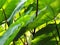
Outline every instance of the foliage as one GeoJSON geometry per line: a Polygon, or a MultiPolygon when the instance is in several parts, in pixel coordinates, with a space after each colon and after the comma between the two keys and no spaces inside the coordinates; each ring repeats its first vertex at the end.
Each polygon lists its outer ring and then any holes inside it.
{"type": "Polygon", "coordinates": [[[4,1],[0,0],[0,36],[1,34],[0,39],[0,45],[27,45],[25,44],[32,45],[60,45],[60,0],[2,0],[4,1]]]}

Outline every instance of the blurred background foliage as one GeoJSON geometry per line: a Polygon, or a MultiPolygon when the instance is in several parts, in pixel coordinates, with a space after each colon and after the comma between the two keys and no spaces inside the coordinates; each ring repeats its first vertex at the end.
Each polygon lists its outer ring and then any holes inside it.
{"type": "Polygon", "coordinates": [[[60,45],[60,0],[0,0],[0,45],[60,45]]]}

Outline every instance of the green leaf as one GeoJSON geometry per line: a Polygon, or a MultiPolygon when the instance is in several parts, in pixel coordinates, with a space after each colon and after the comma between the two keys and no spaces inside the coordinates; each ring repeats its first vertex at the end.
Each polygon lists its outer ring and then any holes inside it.
{"type": "Polygon", "coordinates": [[[41,25],[49,21],[54,19],[54,15],[52,14],[54,14],[51,8],[50,7],[50,11],[49,12],[49,8],[45,8],[47,9],[42,9],[41,12],[37,17],[38,18],[34,18],[36,19],[26,27],[32,29],[41,25]],[[52,11],[52,12],[51,13],[51,11],[52,11]]]}
{"type": "MultiPolygon", "coordinates": [[[[18,12],[20,8],[21,9],[22,6],[26,2],[26,0],[25,1],[21,0],[21,1],[14,10],[11,15],[7,21],[9,22],[14,16],[16,14],[16,12],[18,12]]],[[[10,9],[13,9],[12,7],[11,8],[9,7],[10,9]]],[[[6,11],[7,13],[8,11],[6,11]]],[[[16,5],[14,4],[14,5],[16,5]]],[[[15,3],[15,2],[14,2],[15,3]]],[[[11,5],[11,4],[10,5],[11,5]]],[[[13,7],[14,7],[14,6],[13,7]]],[[[11,11],[12,11],[12,10],[11,11]]],[[[10,12],[10,11],[9,11],[10,12]]]]}
{"type": "Polygon", "coordinates": [[[5,18],[3,14],[1,9],[0,12],[0,20],[1,18],[0,23],[3,22],[1,21],[5,19],[5,18]]]}
{"type": "Polygon", "coordinates": [[[7,0],[0,0],[0,10],[4,4],[7,0]]]}
{"type": "Polygon", "coordinates": [[[32,19],[36,16],[32,15],[25,15],[27,16],[22,17],[13,24],[11,24],[11,25],[2,37],[0,37],[0,44],[3,45],[9,45],[9,44],[14,38],[20,30],[20,29],[28,24],[34,20],[32,19]]]}
{"type": "Polygon", "coordinates": [[[50,24],[45,27],[41,29],[37,32],[36,33],[33,38],[32,43],[32,45],[55,45],[56,43],[56,39],[54,38],[58,36],[57,35],[55,24],[50,24]]]}
{"type": "MultiPolygon", "coordinates": [[[[19,32],[16,37],[17,37],[18,37],[18,38],[26,32],[26,31],[37,27],[45,23],[51,21],[49,20],[53,20],[53,19],[54,17],[54,14],[53,16],[51,15],[50,14],[51,13],[46,14],[47,12],[46,11],[47,7],[43,8],[43,9],[39,11],[39,16],[38,14],[37,18],[34,19],[33,22],[29,23],[27,26],[22,28],[21,31],[21,33],[19,30],[19,32]],[[51,17],[53,17],[53,18],[50,19],[50,17],[49,19],[50,15],[51,17]],[[24,30],[24,33],[22,33],[23,31],[22,30],[24,30]],[[48,18],[47,14],[48,15],[49,15],[49,16],[48,18]],[[20,36],[19,36],[19,35],[20,35],[20,36]]],[[[16,38],[14,39],[18,40],[16,38]]]]}
{"type": "MultiPolygon", "coordinates": [[[[6,15],[6,18],[9,20],[13,18],[15,16],[12,14],[17,14],[15,13],[19,11],[19,8],[20,10],[23,6],[22,5],[27,1],[17,0],[11,0],[8,4],[7,2],[6,9],[5,7],[4,11],[6,15]],[[12,5],[13,5],[13,6],[12,7],[12,5]],[[9,17],[10,17],[10,18],[9,19],[9,17]]],[[[5,20],[3,10],[1,10],[0,13],[0,18],[1,18],[0,22],[4,21],[5,20]],[[1,16],[2,14],[2,18],[1,16]]]]}

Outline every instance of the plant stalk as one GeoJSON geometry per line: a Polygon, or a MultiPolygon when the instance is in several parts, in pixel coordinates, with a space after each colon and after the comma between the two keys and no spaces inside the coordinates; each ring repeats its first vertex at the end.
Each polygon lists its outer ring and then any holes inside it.
{"type": "MultiPolygon", "coordinates": [[[[38,0],[36,0],[36,18],[38,15],[38,0]]],[[[34,28],[33,37],[35,35],[36,29],[37,28],[34,28]]]]}
{"type": "Polygon", "coordinates": [[[5,29],[6,31],[6,27],[7,19],[6,14],[4,9],[2,7],[4,18],[5,16],[5,29]]]}

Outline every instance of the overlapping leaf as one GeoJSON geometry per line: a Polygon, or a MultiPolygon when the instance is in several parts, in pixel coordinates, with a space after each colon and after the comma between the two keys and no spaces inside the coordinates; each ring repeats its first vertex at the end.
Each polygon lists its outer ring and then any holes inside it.
{"type": "Polygon", "coordinates": [[[25,26],[29,23],[33,21],[33,18],[36,16],[32,15],[27,15],[23,17],[22,17],[9,27],[8,29],[2,37],[0,37],[0,44],[3,45],[7,45],[13,40],[16,35],[20,30],[21,28],[25,26]]]}
{"type": "MultiPolygon", "coordinates": [[[[55,24],[50,24],[48,25],[37,32],[36,33],[34,36],[33,40],[32,41],[32,45],[38,45],[36,44],[41,45],[49,45],[47,44],[52,45],[53,45],[57,44],[56,39],[57,33],[56,29],[55,24]]],[[[58,27],[60,26],[58,25],[57,23],[58,27]]]]}
{"type": "MultiPolygon", "coordinates": [[[[54,20],[56,18],[57,14],[59,14],[60,12],[59,11],[60,11],[60,5],[59,5],[59,0],[46,0],[46,1],[45,0],[39,0],[38,8],[39,7],[39,13],[38,16],[36,18],[34,18],[35,17],[35,14],[34,13],[35,13],[36,10],[35,9],[37,8],[35,7],[36,6],[36,1],[35,0],[12,0],[9,3],[7,3],[6,8],[4,10],[5,13],[6,13],[6,16],[8,20],[7,20],[8,22],[14,19],[13,18],[15,16],[16,12],[18,12],[24,8],[25,8],[25,12],[23,13],[24,16],[21,17],[15,23],[10,25],[10,26],[6,32],[2,37],[0,37],[0,43],[1,45],[8,45],[14,38],[18,36],[20,37],[22,35],[26,32],[26,30],[28,30],[29,29],[30,30],[30,29],[33,29],[47,22],[49,22],[50,20],[54,20]],[[28,1],[26,2],[26,1],[28,1]],[[18,3],[20,3],[18,4],[18,3]],[[27,7],[29,7],[27,8],[27,7]],[[20,36],[19,35],[20,34],[20,36]],[[34,12],[33,11],[34,11],[34,12]],[[34,15],[33,14],[34,14],[34,15]],[[24,31],[23,31],[24,30],[24,31]]],[[[35,34],[34,40],[32,41],[32,45],[49,45],[50,42],[50,45],[55,45],[56,44],[56,40],[50,40],[54,38],[54,36],[52,35],[52,31],[55,30],[54,26],[50,25],[45,28],[44,28],[42,30],[40,30],[35,34]],[[49,41],[49,43],[46,42],[46,41],[49,41]],[[47,30],[49,30],[48,32],[47,30]],[[50,26],[50,28],[49,27],[50,26]],[[53,44],[52,43],[53,42],[53,44]],[[52,27],[51,27],[52,26],[52,27]],[[53,28],[52,28],[53,27],[53,28]],[[51,28],[52,28],[52,29],[51,28]],[[54,29],[53,29],[54,28],[54,29]],[[51,29],[51,30],[50,29],[51,29]],[[44,32],[45,31],[45,32],[44,32]],[[39,33],[39,34],[38,34],[39,33]],[[47,35],[48,34],[48,35],[47,35]],[[38,43],[38,44],[37,44],[38,43]]],[[[5,16],[3,12],[3,10],[0,9],[0,18],[1,19],[0,22],[1,22],[5,20],[5,16]]],[[[0,3],[2,1],[2,3],[1,3],[0,8],[3,6],[6,1],[6,0],[3,1],[2,0],[0,0],[0,3]]],[[[56,33],[56,32],[55,32],[56,33]]]]}

